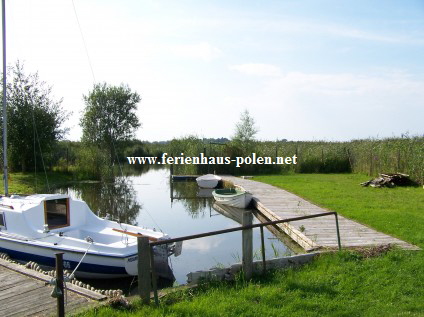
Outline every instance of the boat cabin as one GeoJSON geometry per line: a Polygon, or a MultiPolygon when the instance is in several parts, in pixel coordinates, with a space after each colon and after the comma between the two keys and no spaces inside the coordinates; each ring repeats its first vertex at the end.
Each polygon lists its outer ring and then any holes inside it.
{"type": "Polygon", "coordinates": [[[85,224],[89,218],[91,223],[97,223],[100,219],[93,214],[85,202],[71,199],[68,195],[58,194],[41,194],[39,195],[21,196],[15,195],[0,198],[0,229],[18,234],[28,235],[31,232],[36,235],[45,233],[49,231],[66,231],[73,230],[85,224]]]}
{"type": "Polygon", "coordinates": [[[65,227],[70,225],[69,204],[69,198],[62,198],[58,199],[52,199],[44,201],[44,213],[45,225],[47,225],[49,229],[53,229],[65,227]]]}

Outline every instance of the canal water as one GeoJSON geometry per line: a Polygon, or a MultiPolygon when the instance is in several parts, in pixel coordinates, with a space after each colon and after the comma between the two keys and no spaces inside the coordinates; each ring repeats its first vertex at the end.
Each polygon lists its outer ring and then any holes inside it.
{"type": "MultiPolygon", "coordinates": [[[[63,189],[75,198],[83,199],[98,216],[166,232],[171,238],[240,226],[241,215],[236,213],[224,215],[226,210],[215,204],[210,191],[200,190],[195,182],[170,182],[168,169],[157,169],[152,168],[142,171],[134,171],[133,175],[118,179],[113,183],[79,183],[63,189]]],[[[241,261],[241,251],[241,231],[192,240],[184,241],[181,255],[177,257],[171,256],[169,261],[175,277],[174,285],[179,285],[187,283],[187,273],[202,270],[206,270],[216,267],[225,267],[241,261]]],[[[265,246],[267,259],[292,254],[292,251],[265,228],[265,246]]],[[[253,231],[253,243],[254,257],[259,260],[261,256],[261,249],[260,229],[256,227],[253,231]]]]}

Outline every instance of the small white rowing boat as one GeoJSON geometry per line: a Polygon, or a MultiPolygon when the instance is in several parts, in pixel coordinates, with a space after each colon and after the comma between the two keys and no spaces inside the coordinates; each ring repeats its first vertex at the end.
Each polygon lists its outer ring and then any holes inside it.
{"type": "Polygon", "coordinates": [[[221,182],[221,177],[218,176],[213,174],[207,174],[196,178],[196,181],[199,187],[204,188],[215,188],[218,184],[220,180],[221,182]]]}
{"type": "Polygon", "coordinates": [[[228,188],[226,189],[217,189],[213,191],[213,195],[216,202],[225,205],[233,207],[242,208],[247,208],[251,201],[252,195],[248,192],[240,189],[228,188]]]}

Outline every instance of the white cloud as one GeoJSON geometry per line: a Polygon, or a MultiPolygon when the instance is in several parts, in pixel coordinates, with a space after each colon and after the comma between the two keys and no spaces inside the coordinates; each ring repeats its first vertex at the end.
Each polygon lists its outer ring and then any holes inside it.
{"type": "Polygon", "coordinates": [[[269,76],[276,76],[280,75],[280,71],[279,67],[270,64],[252,63],[248,63],[246,64],[233,65],[229,66],[230,71],[231,70],[237,71],[243,74],[251,75],[268,77],[269,76]]]}
{"type": "Polygon", "coordinates": [[[184,57],[200,59],[209,62],[222,56],[222,51],[219,49],[206,42],[203,42],[195,44],[177,45],[171,46],[171,51],[176,55],[184,57]]]}

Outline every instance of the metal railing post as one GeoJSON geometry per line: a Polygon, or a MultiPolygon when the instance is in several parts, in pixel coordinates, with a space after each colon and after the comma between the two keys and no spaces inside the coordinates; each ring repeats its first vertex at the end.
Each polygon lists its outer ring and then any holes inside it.
{"type": "Polygon", "coordinates": [[[264,234],[263,226],[260,227],[261,237],[261,243],[262,261],[262,265],[263,273],[267,272],[266,271],[266,262],[265,251],[264,234]]]}
{"type": "Polygon", "coordinates": [[[338,220],[338,214],[336,213],[334,213],[335,217],[336,225],[337,234],[338,246],[339,251],[343,250],[342,249],[340,237],[339,225],[338,220]]]}

